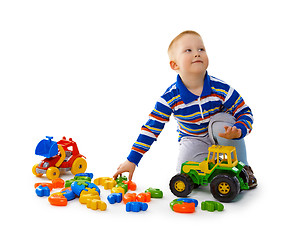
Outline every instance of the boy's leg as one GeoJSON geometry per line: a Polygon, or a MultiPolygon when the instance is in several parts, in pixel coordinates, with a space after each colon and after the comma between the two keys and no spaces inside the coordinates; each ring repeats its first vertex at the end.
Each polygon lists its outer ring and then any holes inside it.
{"type": "Polygon", "coordinates": [[[224,126],[233,126],[236,122],[234,117],[232,115],[225,113],[219,113],[211,117],[208,130],[209,134],[212,144],[228,146],[232,146],[236,147],[237,156],[239,161],[243,162],[246,165],[248,165],[247,159],[246,148],[244,139],[237,140],[233,140],[227,139],[221,137],[217,134],[225,132],[224,126]]]}
{"type": "Polygon", "coordinates": [[[176,169],[178,173],[179,172],[181,171],[181,166],[184,162],[189,161],[202,162],[207,157],[208,153],[208,147],[212,146],[208,136],[205,137],[197,137],[199,138],[193,137],[185,137],[180,140],[179,153],[177,167],[176,169]]]}

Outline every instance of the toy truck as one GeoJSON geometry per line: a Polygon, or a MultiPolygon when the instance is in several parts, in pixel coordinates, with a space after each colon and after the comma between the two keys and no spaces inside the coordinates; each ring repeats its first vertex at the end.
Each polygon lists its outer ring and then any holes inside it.
{"type": "Polygon", "coordinates": [[[181,173],[174,176],[170,182],[170,188],[173,194],[179,197],[185,197],[189,195],[193,189],[201,185],[208,185],[210,182],[210,190],[212,194],[218,201],[225,202],[231,202],[238,195],[240,191],[249,189],[248,182],[249,178],[243,163],[238,161],[235,147],[227,146],[214,145],[208,148],[208,157],[203,161],[199,163],[199,162],[188,161],[182,164],[181,173]]]}
{"type": "Polygon", "coordinates": [[[40,178],[44,173],[46,176],[50,180],[58,178],[62,171],[71,171],[72,174],[84,173],[87,167],[87,163],[84,156],[80,154],[76,143],[70,138],[68,141],[65,136],[59,142],[52,141],[52,137],[45,137],[48,139],[44,139],[38,143],[37,148],[36,146],[35,154],[45,157],[39,164],[35,164],[32,169],[33,174],[40,178]]]}

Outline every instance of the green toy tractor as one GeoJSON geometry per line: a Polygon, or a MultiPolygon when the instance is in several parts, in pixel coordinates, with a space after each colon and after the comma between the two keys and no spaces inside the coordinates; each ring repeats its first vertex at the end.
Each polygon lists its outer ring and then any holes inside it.
{"type": "Polygon", "coordinates": [[[243,163],[238,161],[235,147],[227,146],[214,145],[208,148],[209,151],[208,156],[203,162],[198,162],[188,161],[182,164],[181,173],[174,176],[170,182],[170,188],[173,194],[179,197],[185,197],[189,195],[191,191],[201,185],[208,185],[210,182],[210,189],[212,194],[218,201],[225,202],[230,202],[238,195],[240,191],[249,189],[248,182],[249,178],[243,163]]]}

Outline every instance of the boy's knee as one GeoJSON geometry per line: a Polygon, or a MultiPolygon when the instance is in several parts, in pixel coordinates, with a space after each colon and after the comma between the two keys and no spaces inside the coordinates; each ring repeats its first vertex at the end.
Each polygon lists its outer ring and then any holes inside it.
{"type": "Polygon", "coordinates": [[[236,122],[234,117],[231,115],[227,113],[219,113],[210,118],[209,125],[209,129],[208,129],[211,142],[213,143],[211,144],[218,144],[217,141],[218,137],[219,138],[218,134],[221,133],[225,132],[224,126],[233,126],[235,123],[236,122]]]}

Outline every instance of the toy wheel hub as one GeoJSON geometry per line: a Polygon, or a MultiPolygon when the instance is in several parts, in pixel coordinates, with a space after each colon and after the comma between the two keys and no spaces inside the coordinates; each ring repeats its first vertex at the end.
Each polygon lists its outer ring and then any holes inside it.
{"type": "Polygon", "coordinates": [[[174,185],[175,189],[180,192],[184,191],[185,189],[185,183],[182,181],[177,181],[174,185]]]}
{"type": "Polygon", "coordinates": [[[221,182],[218,186],[218,189],[220,193],[224,194],[228,194],[230,191],[230,185],[229,184],[225,182],[221,182]]]}

